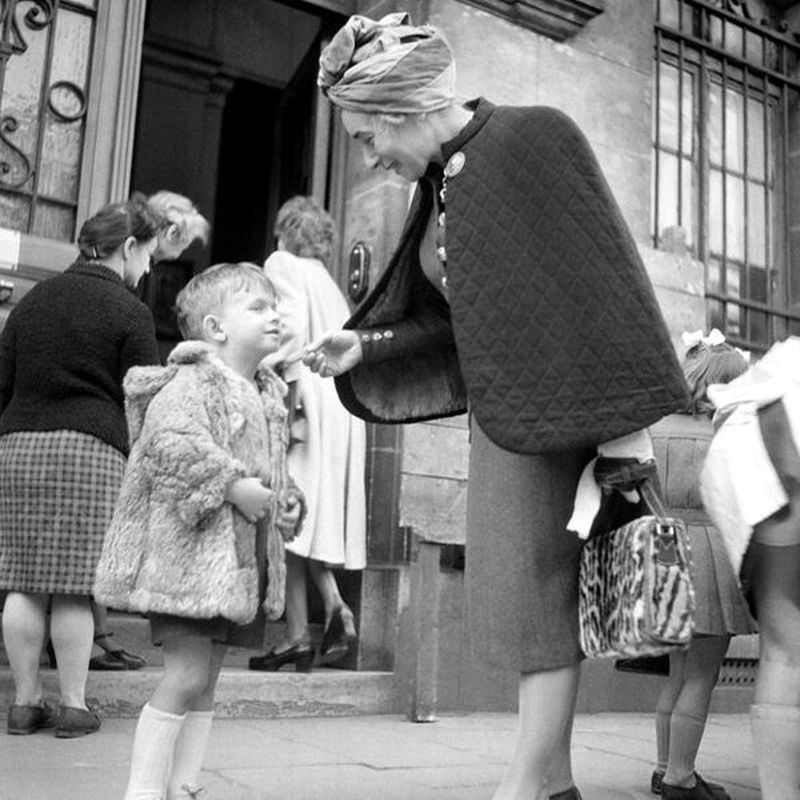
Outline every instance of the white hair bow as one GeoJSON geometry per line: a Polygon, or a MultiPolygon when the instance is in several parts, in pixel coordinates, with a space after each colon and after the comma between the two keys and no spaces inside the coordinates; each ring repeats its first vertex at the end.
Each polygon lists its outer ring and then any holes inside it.
{"type": "Polygon", "coordinates": [[[695,346],[701,343],[710,347],[720,345],[726,341],[725,335],[718,328],[713,328],[707,336],[704,336],[703,331],[699,330],[692,332],[683,332],[681,338],[684,345],[687,349],[695,346]]]}

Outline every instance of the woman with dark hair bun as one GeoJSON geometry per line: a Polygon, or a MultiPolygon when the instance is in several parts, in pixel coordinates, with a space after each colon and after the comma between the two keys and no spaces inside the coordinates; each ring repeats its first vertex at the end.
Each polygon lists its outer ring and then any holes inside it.
{"type": "Polygon", "coordinates": [[[9,734],[28,734],[55,725],[57,737],[70,738],[94,732],[100,727],[100,718],[85,706],[85,687],[94,629],[90,600],[96,565],[121,482],[129,444],[123,403],[122,378],[131,366],[159,363],[153,320],[149,310],[131,291],[149,269],[161,220],[138,195],[125,202],[108,204],[83,224],[78,237],[79,258],[60,275],[36,285],[13,309],[0,336],[0,590],[8,592],[3,612],[3,637],[16,687],[15,701],[9,710],[7,726],[9,734]],[[58,710],[44,700],[39,673],[39,656],[46,634],[48,605],[50,609],[50,634],[57,661],[61,706],[58,710]]]}

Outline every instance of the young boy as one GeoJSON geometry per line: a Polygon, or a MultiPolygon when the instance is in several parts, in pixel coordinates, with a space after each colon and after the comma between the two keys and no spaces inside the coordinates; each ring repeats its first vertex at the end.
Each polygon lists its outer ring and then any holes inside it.
{"type": "Polygon", "coordinates": [[[117,509],[105,539],[93,593],[100,604],[149,615],[154,643],[163,645],[164,675],[149,702],[143,707],[136,730],[126,800],[171,800],[197,796],[197,779],[212,726],[214,690],[227,644],[261,647],[263,624],[253,623],[259,607],[267,560],[270,567],[263,610],[270,619],[282,614],[285,573],[282,542],[296,536],[303,504],[300,493],[290,482],[285,469],[287,442],[285,384],[260,361],[279,347],[280,327],[273,287],[258,267],[250,264],[218,264],[195,276],[177,297],[178,322],[185,341],[173,349],[166,367],[132,368],[125,377],[126,409],[131,440],[131,452],[117,509]],[[256,627],[256,637],[241,636],[256,627]]]}

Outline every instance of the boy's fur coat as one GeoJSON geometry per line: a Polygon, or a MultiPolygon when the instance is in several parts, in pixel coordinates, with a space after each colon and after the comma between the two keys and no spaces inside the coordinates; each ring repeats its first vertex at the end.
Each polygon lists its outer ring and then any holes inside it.
{"type": "MultiPolygon", "coordinates": [[[[268,520],[268,586],[264,609],[269,618],[276,619],[283,611],[285,592],[285,561],[279,511],[292,491],[285,468],[287,443],[285,384],[267,367],[257,374],[258,392],[199,341],[180,343],[170,355],[167,367],[137,367],[127,373],[124,383],[131,450],[118,505],[105,539],[94,588],[95,599],[105,606],[141,613],[155,612],[194,618],[224,617],[242,625],[254,619],[258,606],[258,566],[255,561],[255,526],[224,499],[227,485],[236,478],[257,476],[274,492],[268,520]]],[[[282,531],[290,539],[294,532],[282,531]]]]}

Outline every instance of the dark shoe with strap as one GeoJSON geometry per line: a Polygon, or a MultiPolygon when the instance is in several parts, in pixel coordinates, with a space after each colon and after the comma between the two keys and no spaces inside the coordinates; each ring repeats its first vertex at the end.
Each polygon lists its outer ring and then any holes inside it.
{"type": "Polygon", "coordinates": [[[582,800],[582,796],[576,786],[573,786],[568,789],[549,796],[549,800],[582,800]]]}
{"type": "Polygon", "coordinates": [[[706,782],[699,774],[695,772],[695,785],[691,787],[684,787],[672,785],[662,781],[662,788],[661,795],[664,800],[731,800],[730,796],[724,788],[724,787],[718,784],[706,782]]]}
{"type": "Polygon", "coordinates": [[[353,613],[347,605],[342,605],[335,609],[325,630],[319,650],[317,664],[328,664],[341,659],[347,655],[351,647],[357,639],[357,635],[353,613]]]}
{"type": "Polygon", "coordinates": [[[284,666],[294,664],[296,672],[303,672],[307,673],[311,671],[314,658],[314,650],[310,645],[304,642],[295,642],[286,649],[278,652],[274,646],[265,655],[250,657],[248,664],[250,670],[259,671],[278,671],[284,666]]]}
{"type": "Polygon", "coordinates": [[[657,769],[652,772],[650,788],[652,794],[659,795],[662,793],[662,789],[663,779],[666,771],[662,769],[657,769]]]}
{"type": "Polygon", "coordinates": [[[13,705],[8,709],[7,732],[12,735],[28,735],[45,728],[51,728],[55,726],[58,713],[55,706],[44,701],[37,705],[13,705]]]}
{"type": "Polygon", "coordinates": [[[101,726],[100,716],[94,711],[78,708],[62,706],[57,721],[55,733],[56,738],[75,738],[96,732],[101,726]]]}
{"type": "Polygon", "coordinates": [[[99,671],[116,671],[137,670],[146,666],[146,661],[142,657],[127,651],[120,647],[113,647],[109,644],[108,640],[114,633],[104,633],[95,635],[94,641],[104,652],[97,656],[92,657],[89,662],[89,669],[99,671]]]}

